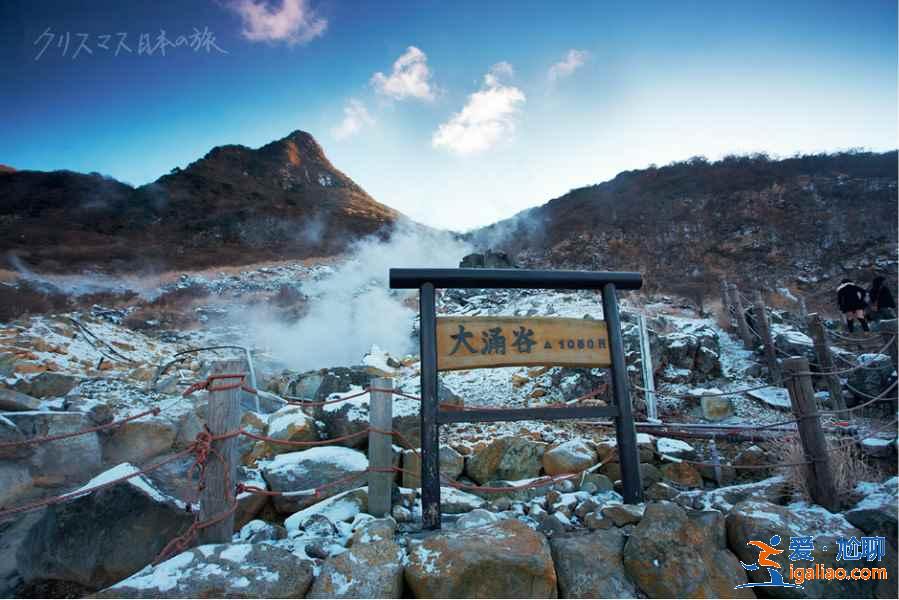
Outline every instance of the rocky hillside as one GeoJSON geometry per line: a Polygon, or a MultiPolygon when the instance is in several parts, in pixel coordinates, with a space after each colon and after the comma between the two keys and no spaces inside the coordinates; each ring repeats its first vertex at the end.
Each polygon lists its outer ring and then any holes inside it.
{"type": "Polygon", "coordinates": [[[700,157],[663,167],[623,172],[610,181],[578,189],[507,220],[474,232],[472,237],[482,245],[506,251],[525,264],[547,264],[558,267],[641,270],[650,289],[690,293],[717,292],[719,279],[726,276],[747,285],[783,286],[815,299],[829,302],[837,280],[846,275],[869,281],[873,271],[896,277],[897,209],[897,152],[879,154],[854,152],[797,157],[776,161],[762,155],[730,157],[711,163],[700,157]]]}
{"type": "Polygon", "coordinates": [[[213,148],[205,157],[138,189],[95,173],[17,171],[0,168],[0,251],[8,260],[13,255],[35,270],[62,272],[73,268],[128,272],[244,264],[260,260],[329,256],[340,252],[361,236],[377,233],[385,235],[401,215],[371,198],[363,189],[330,163],[318,142],[308,133],[298,131],[255,150],[237,144],[213,148]]]}

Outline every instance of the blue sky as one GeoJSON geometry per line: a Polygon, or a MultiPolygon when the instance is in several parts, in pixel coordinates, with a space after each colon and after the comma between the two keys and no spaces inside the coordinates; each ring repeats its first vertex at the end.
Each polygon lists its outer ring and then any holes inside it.
{"type": "Polygon", "coordinates": [[[318,139],[333,162],[378,199],[429,225],[460,229],[486,224],[560,195],[572,188],[609,179],[620,171],[702,154],[714,159],[731,152],[765,151],[777,155],[864,147],[881,151],[897,147],[897,18],[895,2],[648,2],[524,2],[284,0],[74,1],[6,0],[0,11],[0,162],[21,169],[96,171],[139,185],[199,158],[215,145],[235,143],[256,147],[301,128],[318,139]],[[162,28],[173,46],[138,56],[141,33],[155,43],[162,28]],[[73,56],[81,38],[92,51],[73,56]],[[132,51],[113,54],[120,38],[132,51]]]}

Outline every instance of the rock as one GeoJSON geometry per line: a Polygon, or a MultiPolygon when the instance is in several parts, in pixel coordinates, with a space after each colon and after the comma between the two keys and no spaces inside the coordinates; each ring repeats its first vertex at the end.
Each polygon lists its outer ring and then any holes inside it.
{"type": "MultiPolygon", "coordinates": [[[[791,536],[814,536],[814,564],[833,569],[850,566],[874,566],[874,563],[836,562],[837,539],[854,537],[859,538],[864,534],[849,523],[842,515],[833,514],[818,506],[796,504],[786,507],[762,501],[744,501],[734,506],[727,515],[726,521],[728,545],[741,561],[749,565],[758,560],[758,549],[748,545],[749,540],[760,540],[787,551],[791,536]]],[[[838,598],[842,597],[859,598],[880,597],[886,588],[892,587],[891,595],[881,597],[896,597],[895,580],[877,582],[853,580],[808,580],[803,583],[804,589],[767,589],[772,597],[811,598],[823,597],[838,598]]],[[[895,554],[888,550],[885,560],[875,565],[896,572],[895,554]]],[[[785,581],[789,580],[788,551],[774,560],[783,566],[781,572],[785,581]]],[[[767,581],[769,576],[766,570],[749,571],[749,578],[755,582],[767,581]]],[[[812,563],[798,562],[796,566],[813,566],[812,563]]]]}
{"type": "Polygon", "coordinates": [[[846,520],[866,534],[884,536],[894,544],[894,549],[897,542],[897,515],[899,511],[897,504],[897,476],[892,478],[880,484],[860,483],[855,489],[864,495],[863,499],[844,513],[846,520]]]}
{"type": "MultiPolygon", "coordinates": [[[[168,542],[185,532],[194,519],[183,503],[164,494],[141,474],[120,484],[96,491],[66,502],[48,507],[31,530],[25,543],[19,548],[18,559],[25,582],[46,579],[69,581],[93,588],[107,586],[128,577],[152,561],[168,542]]],[[[88,482],[85,488],[135,472],[136,468],[126,463],[105,472],[88,482]]]]}
{"type": "Polygon", "coordinates": [[[481,508],[486,505],[487,501],[476,495],[464,492],[455,488],[447,487],[441,487],[441,512],[445,514],[455,514],[466,513],[481,508]]]}
{"type": "Polygon", "coordinates": [[[862,440],[860,445],[863,453],[868,456],[875,458],[887,459],[894,458],[896,453],[896,438],[890,439],[886,439],[879,437],[869,437],[862,440]]]}
{"type": "Polygon", "coordinates": [[[543,454],[542,461],[544,470],[547,475],[556,475],[582,472],[597,463],[597,455],[591,444],[583,439],[574,439],[552,447],[543,454]]]}
{"type": "Polygon", "coordinates": [[[283,539],[286,537],[286,530],[280,526],[260,520],[252,520],[242,526],[236,537],[236,541],[247,543],[258,543],[283,539]]]}
{"type": "Polygon", "coordinates": [[[367,490],[363,488],[357,488],[333,496],[297,512],[293,514],[285,520],[284,525],[288,532],[292,532],[301,529],[303,525],[308,525],[313,515],[320,515],[333,523],[349,521],[355,518],[358,514],[363,513],[367,510],[367,490]]]}
{"type": "Polygon", "coordinates": [[[637,596],[635,588],[625,575],[622,559],[626,538],[619,529],[605,529],[577,535],[554,537],[550,542],[552,555],[558,580],[559,595],[564,598],[629,598],[637,596]]]}
{"type": "MultiPolygon", "coordinates": [[[[757,467],[766,464],[770,464],[778,461],[773,461],[761,447],[754,444],[738,453],[734,460],[734,464],[740,466],[753,466],[757,467]]],[[[765,473],[766,469],[753,469],[757,473],[765,473]]]]}
{"type": "Polygon", "coordinates": [[[543,515],[539,520],[537,531],[549,538],[556,536],[563,535],[568,531],[574,528],[568,516],[562,511],[543,515]]]}
{"type": "Polygon", "coordinates": [[[670,502],[654,502],[647,505],[642,520],[632,531],[624,547],[623,562],[627,574],[641,592],[652,598],[731,597],[755,598],[750,589],[734,590],[735,586],[746,582],[745,573],[737,558],[721,545],[714,531],[689,518],[682,508],[670,502]]]}
{"type": "Polygon", "coordinates": [[[613,491],[614,487],[612,481],[604,474],[592,472],[594,473],[588,473],[583,476],[583,483],[581,487],[592,484],[596,489],[590,493],[598,493],[610,491],[613,491]]]}
{"type": "Polygon", "coordinates": [[[11,377],[15,372],[15,367],[17,360],[14,353],[0,352],[0,377],[11,377]]]}
{"type": "Polygon", "coordinates": [[[11,461],[2,461],[0,464],[0,507],[10,507],[22,498],[28,497],[31,493],[34,487],[34,479],[27,465],[11,461]]]}
{"type": "Polygon", "coordinates": [[[366,524],[354,537],[353,543],[347,552],[328,558],[322,566],[320,573],[306,598],[400,598],[402,593],[403,573],[403,553],[393,538],[393,525],[385,528],[385,522],[389,519],[377,519],[366,524]]]}
{"type": "Polygon", "coordinates": [[[647,501],[673,500],[678,494],[680,492],[676,489],[664,483],[658,482],[648,487],[645,492],[644,495],[647,501]]]}
{"type": "Polygon", "coordinates": [[[587,498],[577,504],[573,514],[583,520],[587,514],[599,510],[602,505],[593,498],[587,498]]]}
{"type": "Polygon", "coordinates": [[[412,595],[419,598],[451,598],[474,597],[515,598],[557,598],[556,577],[549,546],[545,538],[515,519],[505,519],[493,524],[469,529],[435,532],[422,539],[410,541],[405,576],[405,581],[412,595]]]}
{"type": "MultiPolygon", "coordinates": [[[[236,499],[238,504],[235,514],[235,527],[241,527],[253,520],[263,509],[269,501],[269,497],[244,491],[238,494],[236,499]]],[[[245,485],[251,485],[259,488],[263,490],[267,490],[268,486],[259,469],[254,469],[242,466],[238,466],[237,471],[238,481],[245,485]]]]}
{"type": "Polygon", "coordinates": [[[642,517],[645,508],[641,505],[612,504],[604,506],[601,510],[601,514],[612,521],[616,527],[622,527],[626,525],[639,523],[642,517]]]}
{"type": "MultiPolygon", "coordinates": [[[[287,405],[268,416],[265,428],[265,435],[274,439],[292,442],[311,442],[319,439],[317,427],[313,418],[305,414],[300,406],[292,405],[287,405]]],[[[259,440],[254,444],[250,455],[246,462],[251,462],[261,459],[268,459],[278,454],[296,451],[302,447],[283,445],[272,442],[259,440]]]]}
{"type": "Polygon", "coordinates": [[[108,437],[104,436],[102,443],[104,465],[114,465],[126,462],[141,464],[172,449],[178,433],[178,424],[163,415],[149,415],[139,419],[128,422],[112,430],[108,437]]]}
{"type": "MultiPolygon", "coordinates": [[[[641,482],[644,490],[654,483],[661,481],[662,477],[661,473],[657,467],[649,463],[640,463],[641,482]]],[[[603,466],[601,470],[610,480],[615,481],[621,480],[621,472],[619,463],[610,463],[603,466]]]]}
{"type": "Polygon", "coordinates": [[[478,527],[494,523],[503,519],[495,513],[480,508],[472,511],[459,518],[456,523],[456,528],[461,529],[466,529],[478,527]]]}
{"type": "Polygon", "coordinates": [[[680,462],[666,464],[661,467],[662,478],[667,481],[683,487],[702,487],[702,478],[699,472],[689,463],[680,462]]]}
{"type": "Polygon", "coordinates": [[[713,396],[707,395],[701,397],[700,404],[703,418],[712,421],[720,421],[728,418],[734,415],[735,411],[732,400],[727,396],[713,396]]]}
{"type": "MultiPolygon", "coordinates": [[[[41,487],[57,486],[67,483],[79,483],[97,473],[101,468],[101,451],[99,437],[95,431],[84,435],[38,444],[28,459],[28,463],[36,486],[41,487]]],[[[72,433],[88,429],[94,426],[87,416],[81,413],[69,412],[29,412],[4,413],[5,418],[14,424],[26,439],[72,433]]]]}
{"type": "Polygon", "coordinates": [[[75,376],[54,372],[46,371],[38,374],[28,380],[21,380],[15,384],[16,391],[38,398],[51,398],[62,397],[69,393],[79,381],[75,376]]]}
{"type": "MultiPolygon", "coordinates": [[[[21,442],[26,438],[14,423],[0,414],[0,444],[8,443],[21,442]]],[[[33,448],[27,445],[19,445],[0,448],[0,460],[13,458],[20,459],[28,456],[32,454],[33,448]]]]}
{"type": "MultiPolygon", "coordinates": [[[[451,447],[447,446],[440,446],[439,451],[440,475],[455,481],[461,474],[464,468],[464,457],[451,447]]],[[[419,476],[421,469],[420,457],[416,450],[403,450],[402,457],[403,464],[402,483],[403,487],[414,488],[421,487],[419,476]]]]}
{"type": "Polygon", "coordinates": [[[688,504],[697,508],[707,507],[727,513],[735,504],[747,500],[771,501],[776,503],[788,497],[791,492],[787,482],[782,475],[760,481],[708,490],[695,490],[683,493],[678,496],[678,504],[682,499],[689,500],[688,504]]]}
{"type": "Polygon", "coordinates": [[[155,566],[149,566],[125,580],[98,593],[99,598],[299,598],[304,597],[313,579],[312,562],[300,559],[286,550],[267,544],[241,544],[205,545],[186,551],[155,566]]]}
{"type": "Polygon", "coordinates": [[[353,449],[336,446],[321,446],[302,451],[277,455],[271,461],[259,461],[261,472],[271,490],[291,492],[320,488],[318,497],[312,494],[301,496],[273,496],[275,509],[282,513],[291,513],[309,506],[321,500],[358,486],[368,466],[368,461],[364,454],[353,449]],[[360,477],[321,489],[320,486],[342,480],[354,474],[361,474],[360,477]]]}
{"type": "Polygon", "coordinates": [[[696,451],[691,445],[683,441],[671,438],[658,438],[656,442],[656,448],[658,453],[662,455],[685,459],[692,459],[696,457],[696,451]]]}
{"type": "Polygon", "coordinates": [[[541,460],[544,450],[544,445],[531,440],[517,437],[503,437],[492,441],[488,447],[476,452],[468,460],[466,466],[466,474],[475,481],[482,484],[494,479],[515,480],[538,477],[541,466],[541,460]]]}
{"type": "MultiPolygon", "coordinates": [[[[324,435],[330,439],[351,435],[366,430],[369,425],[369,393],[340,402],[331,403],[318,408],[316,412],[316,418],[324,423],[324,435]]],[[[403,442],[416,446],[420,446],[420,402],[395,395],[393,403],[393,412],[392,429],[400,433],[403,442]]],[[[367,443],[367,436],[361,435],[340,443],[349,447],[365,447],[367,443]]],[[[351,388],[344,396],[362,392],[361,388],[351,388]]]]}
{"type": "Polygon", "coordinates": [[[602,517],[598,514],[594,512],[592,513],[588,513],[584,518],[584,524],[590,531],[597,530],[609,529],[614,526],[614,522],[610,518],[602,517]]]}
{"type": "Polygon", "coordinates": [[[40,406],[40,400],[11,389],[0,388],[0,411],[21,411],[38,410],[40,406]]]}
{"type": "Polygon", "coordinates": [[[745,394],[760,401],[769,406],[778,410],[787,411],[792,410],[788,391],[784,388],[767,387],[761,389],[750,391],[745,394]]]}
{"type": "MultiPolygon", "coordinates": [[[[881,394],[890,384],[890,378],[895,366],[888,355],[870,353],[858,356],[856,363],[864,367],[849,373],[847,382],[851,396],[850,407],[867,401],[871,397],[881,394]]],[[[897,394],[885,394],[890,397],[897,394]]]]}

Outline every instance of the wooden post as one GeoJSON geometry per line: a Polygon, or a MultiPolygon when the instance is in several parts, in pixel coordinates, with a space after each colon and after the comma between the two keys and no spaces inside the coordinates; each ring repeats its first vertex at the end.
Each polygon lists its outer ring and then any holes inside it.
{"type": "Polygon", "coordinates": [[[421,415],[421,473],[422,527],[426,530],[441,529],[439,455],[439,435],[437,385],[437,358],[435,289],[433,283],[423,283],[420,288],[421,415]]]}
{"type": "Polygon", "coordinates": [[[607,325],[612,366],[610,371],[611,375],[613,395],[618,414],[615,420],[616,426],[617,444],[622,481],[624,502],[628,504],[637,504],[643,502],[643,491],[641,479],[639,455],[629,390],[628,376],[624,359],[624,347],[622,337],[616,287],[614,283],[606,283],[602,289],[603,317],[607,325]]]}
{"type": "Polygon", "coordinates": [[[899,369],[899,359],[897,359],[897,344],[899,340],[893,338],[897,336],[897,319],[892,319],[890,320],[885,320],[880,322],[880,329],[882,338],[884,344],[889,344],[888,350],[892,361],[893,367],[899,369]]]}
{"type": "Polygon", "coordinates": [[[798,300],[800,318],[804,321],[807,320],[808,316],[807,308],[804,296],[799,295],[798,300]]]}
{"type": "Polygon", "coordinates": [[[732,306],[732,302],[729,296],[729,285],[726,280],[721,280],[721,291],[722,307],[725,317],[729,325],[730,320],[733,315],[732,306]]]}
{"type": "Polygon", "coordinates": [[[721,486],[722,472],[720,464],[720,457],[714,436],[712,437],[709,444],[710,454],[711,452],[711,458],[713,465],[713,472],[716,484],[716,485],[721,486]]]}
{"type": "Polygon", "coordinates": [[[767,314],[763,298],[761,291],[756,290],[755,295],[754,302],[757,330],[763,342],[765,356],[772,382],[777,385],[781,385],[782,381],[775,348],[772,337],[770,325],[767,318],[767,314]]]}
{"type": "MultiPolygon", "coordinates": [[[[235,499],[234,493],[237,482],[237,438],[233,437],[213,442],[205,471],[205,487],[201,490],[200,505],[200,522],[222,515],[232,508],[235,499]],[[221,461],[216,454],[221,455],[221,461]]],[[[242,414],[240,402],[243,391],[239,386],[231,389],[220,391],[211,391],[208,395],[209,399],[207,425],[214,436],[239,429],[242,414]]],[[[218,543],[231,543],[234,530],[234,513],[220,521],[199,531],[199,540],[201,544],[218,543]]],[[[243,373],[247,366],[243,360],[217,361],[213,365],[211,374],[232,374],[243,373]]],[[[211,387],[225,386],[238,382],[238,378],[215,380],[211,387]]]]}
{"type": "MultiPolygon", "coordinates": [[[[379,470],[368,473],[368,512],[375,517],[382,517],[390,514],[392,505],[393,472],[379,470]]],[[[373,390],[370,395],[370,426],[375,429],[388,432],[392,430],[392,415],[393,393],[373,390]]],[[[369,436],[368,458],[370,468],[379,469],[389,469],[392,465],[392,434],[370,431],[369,436]]],[[[372,388],[393,389],[393,378],[376,378],[371,381],[372,388]]]]}
{"type": "Polygon", "coordinates": [[[813,501],[833,512],[837,512],[841,506],[830,467],[829,456],[825,437],[820,425],[820,421],[816,408],[808,360],[802,357],[792,357],[784,361],[784,367],[788,378],[786,384],[790,397],[793,412],[798,420],[798,428],[805,458],[811,463],[804,467],[808,485],[813,501]]]}
{"type": "MultiPolygon", "coordinates": [[[[807,320],[808,329],[814,341],[814,347],[820,371],[824,373],[834,373],[834,367],[827,334],[820,316],[816,313],[811,313],[807,320]]],[[[832,403],[833,408],[839,410],[845,410],[846,406],[843,397],[841,384],[837,375],[826,374],[824,376],[832,403]]]]}
{"type": "Polygon", "coordinates": [[[730,292],[730,297],[734,307],[738,330],[745,349],[750,350],[754,348],[754,341],[746,320],[744,307],[742,301],[741,295],[735,284],[730,284],[729,288],[730,292]]]}
{"type": "Polygon", "coordinates": [[[645,315],[638,314],[640,337],[641,364],[643,381],[645,390],[644,395],[646,404],[647,418],[650,421],[658,421],[658,415],[654,379],[651,350],[645,315]]]}

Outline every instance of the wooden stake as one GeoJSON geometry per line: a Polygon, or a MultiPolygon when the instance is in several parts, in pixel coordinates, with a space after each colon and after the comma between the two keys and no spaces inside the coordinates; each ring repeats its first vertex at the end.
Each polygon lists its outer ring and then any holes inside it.
{"type": "Polygon", "coordinates": [[[830,465],[829,455],[824,434],[822,430],[816,408],[811,378],[808,374],[809,370],[808,359],[801,357],[792,357],[784,361],[784,367],[788,377],[786,384],[790,397],[793,412],[798,420],[798,428],[805,457],[810,463],[804,468],[807,482],[813,501],[834,513],[840,509],[840,501],[838,497],[830,465]]]}
{"type": "Polygon", "coordinates": [[[757,330],[763,342],[765,356],[772,382],[777,385],[781,385],[782,381],[775,348],[772,337],[770,325],[767,318],[767,314],[763,298],[761,291],[756,290],[754,302],[757,330]]]}
{"type": "Polygon", "coordinates": [[[754,348],[754,340],[746,321],[745,312],[740,292],[735,284],[730,284],[729,288],[731,301],[733,302],[738,330],[745,349],[750,350],[754,348]]]}
{"type": "MultiPolygon", "coordinates": [[[[831,373],[835,370],[832,358],[827,334],[820,316],[816,313],[811,313],[807,320],[808,329],[814,341],[814,347],[820,372],[831,373]]],[[[842,387],[837,375],[823,375],[827,385],[834,409],[842,410],[846,408],[842,393],[842,387]]]]}
{"type": "Polygon", "coordinates": [[[721,280],[721,290],[722,308],[728,324],[733,315],[732,302],[729,296],[729,285],[726,280],[721,280]]]}
{"type": "MultiPolygon", "coordinates": [[[[392,492],[394,473],[380,470],[392,467],[392,434],[371,431],[368,438],[369,442],[368,458],[370,468],[379,470],[368,473],[368,512],[375,517],[382,517],[390,514],[392,505],[392,492]]],[[[373,390],[370,395],[370,426],[375,429],[388,432],[392,430],[392,417],[393,393],[373,390]]],[[[372,388],[393,389],[393,378],[376,378],[371,381],[372,388]]]]}
{"type": "MultiPolygon", "coordinates": [[[[234,492],[237,481],[237,438],[234,437],[213,442],[205,470],[205,486],[201,492],[200,503],[200,521],[218,517],[231,509],[235,500],[234,492]]],[[[240,402],[243,391],[239,386],[231,389],[209,392],[208,427],[213,435],[219,435],[239,429],[242,414],[240,402]]],[[[222,520],[199,531],[199,540],[200,544],[221,543],[231,543],[234,530],[235,518],[233,513],[222,520]]],[[[212,374],[228,374],[243,373],[247,366],[243,360],[230,360],[213,363],[212,374]]],[[[226,386],[240,381],[236,378],[215,380],[211,387],[226,386]]]]}

